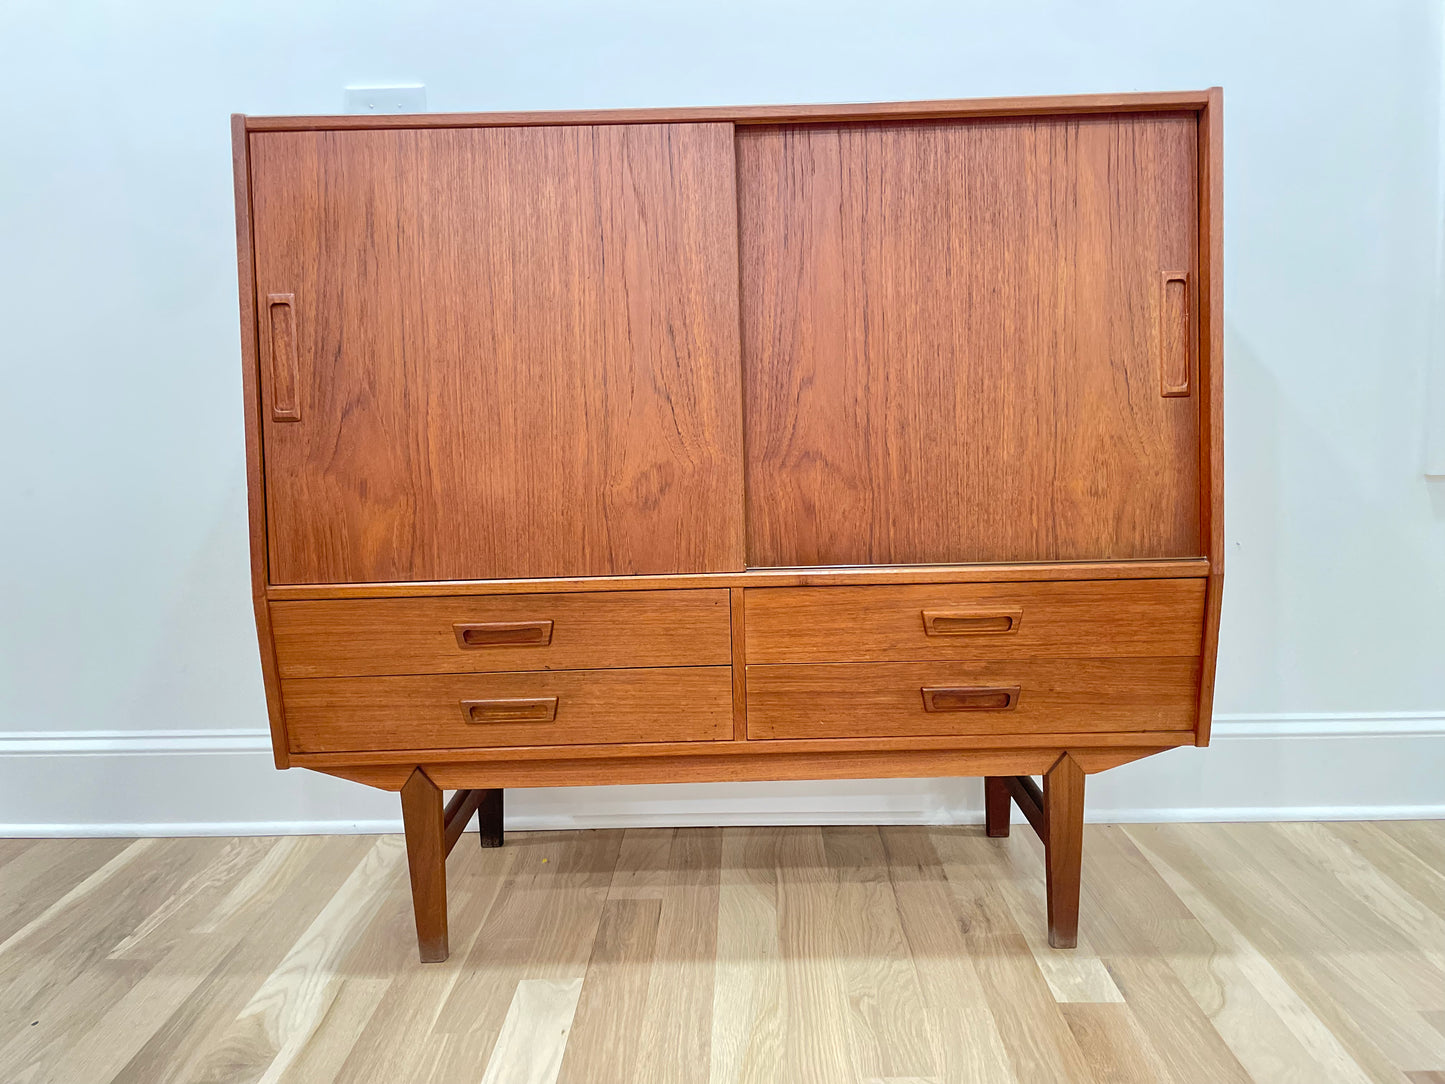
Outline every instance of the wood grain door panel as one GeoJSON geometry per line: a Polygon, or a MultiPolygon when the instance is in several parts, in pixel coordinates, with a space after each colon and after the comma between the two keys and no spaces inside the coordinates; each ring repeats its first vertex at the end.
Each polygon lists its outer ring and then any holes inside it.
{"type": "Polygon", "coordinates": [[[737,135],[750,566],[770,566],[1189,557],[1200,555],[1199,402],[1191,336],[1182,324],[1196,310],[1196,115],[1127,113],[1108,116],[746,127],[737,135]]]}
{"type": "Polygon", "coordinates": [[[290,601],[270,603],[279,672],[283,678],[329,676],[599,669],[674,666],[728,665],[731,657],[730,599],[727,589],[517,594],[422,598],[290,601]]]}
{"type": "Polygon", "coordinates": [[[1136,731],[1187,731],[1194,726],[1200,670],[1199,657],[1035,660],[942,663],[936,662],[748,665],[747,670],[747,737],[753,739],[978,735],[1136,731]]]}
{"type": "Polygon", "coordinates": [[[1199,655],[1203,631],[1205,580],[1179,579],[966,584],[797,587],[746,589],[745,625],[747,660],[752,663],[836,662],[1199,655]]]}
{"type": "Polygon", "coordinates": [[[482,674],[292,679],[281,682],[293,752],[504,747],[720,740],[732,737],[732,685],[729,666],[482,674]]]}
{"type": "Polygon", "coordinates": [[[541,577],[737,570],[743,566],[741,443],[733,138],[730,123],[251,133],[250,139],[270,581],[287,584],[541,577]]]}

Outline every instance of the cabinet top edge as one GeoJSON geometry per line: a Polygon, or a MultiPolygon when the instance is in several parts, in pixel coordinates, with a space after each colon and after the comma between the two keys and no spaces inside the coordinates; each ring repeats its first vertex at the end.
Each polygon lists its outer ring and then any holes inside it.
{"type": "Polygon", "coordinates": [[[271,584],[265,590],[266,599],[273,601],[561,592],[704,588],[953,583],[1049,580],[1201,579],[1210,576],[1210,562],[1205,558],[1076,562],[1045,562],[954,565],[864,566],[824,566],[801,568],[755,568],[737,572],[693,573],[493,580],[421,581],[333,584],[271,584]]]}
{"type": "Polygon", "coordinates": [[[970,117],[993,118],[1104,113],[1205,110],[1222,95],[1221,87],[1204,90],[1185,91],[859,103],[492,112],[427,113],[423,114],[250,116],[238,113],[248,132],[328,130],[720,122],[748,125],[788,123],[942,119],[970,117]]]}

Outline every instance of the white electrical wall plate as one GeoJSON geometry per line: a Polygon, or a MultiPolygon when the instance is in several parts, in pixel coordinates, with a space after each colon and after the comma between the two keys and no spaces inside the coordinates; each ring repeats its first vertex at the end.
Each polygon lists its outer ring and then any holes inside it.
{"type": "Polygon", "coordinates": [[[386,86],[361,86],[344,88],[344,98],[345,112],[349,114],[390,113],[421,113],[427,111],[425,86],[421,84],[386,86]]]}

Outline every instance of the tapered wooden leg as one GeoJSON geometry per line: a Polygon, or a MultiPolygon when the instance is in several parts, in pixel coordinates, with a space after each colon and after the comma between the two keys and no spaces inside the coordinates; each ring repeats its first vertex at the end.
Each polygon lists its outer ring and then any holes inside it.
{"type": "Polygon", "coordinates": [[[421,962],[439,962],[448,958],[448,936],[445,863],[448,850],[441,791],[419,767],[411,775],[400,790],[414,913],[421,962]]]}
{"type": "Polygon", "coordinates": [[[1011,801],[1008,777],[984,777],[985,799],[986,831],[987,837],[1000,838],[1007,837],[1010,831],[1011,801]]]}
{"type": "Polygon", "coordinates": [[[1049,942],[1054,948],[1074,948],[1077,941],[1080,890],[1085,776],[1077,762],[1065,753],[1043,778],[1043,810],[1046,865],[1049,942]]]}
{"type": "Polygon", "coordinates": [[[478,810],[480,845],[485,848],[501,847],[504,841],[503,828],[503,788],[483,790],[478,810]]]}

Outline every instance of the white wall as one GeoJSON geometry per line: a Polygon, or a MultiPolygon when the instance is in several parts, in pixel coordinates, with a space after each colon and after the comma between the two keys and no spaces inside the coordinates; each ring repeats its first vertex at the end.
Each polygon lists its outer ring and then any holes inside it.
{"type": "MultiPolygon", "coordinates": [[[[1445,341],[1430,315],[1438,309],[1440,8],[1430,0],[984,3],[712,2],[475,4],[230,0],[218,3],[8,0],[0,15],[0,615],[0,825],[350,823],[392,817],[391,799],[298,771],[276,775],[256,748],[265,717],[248,598],[239,369],[227,113],[338,112],[346,83],[421,81],[436,111],[892,99],[1226,87],[1227,526],[1229,553],[1214,750],[1174,752],[1098,780],[1091,807],[1102,816],[1445,810],[1445,481],[1423,477],[1427,365],[1445,341]]],[[[519,794],[511,808],[539,819],[585,808],[623,819],[646,815],[962,817],[976,807],[976,783],[930,782],[519,794]]]]}

